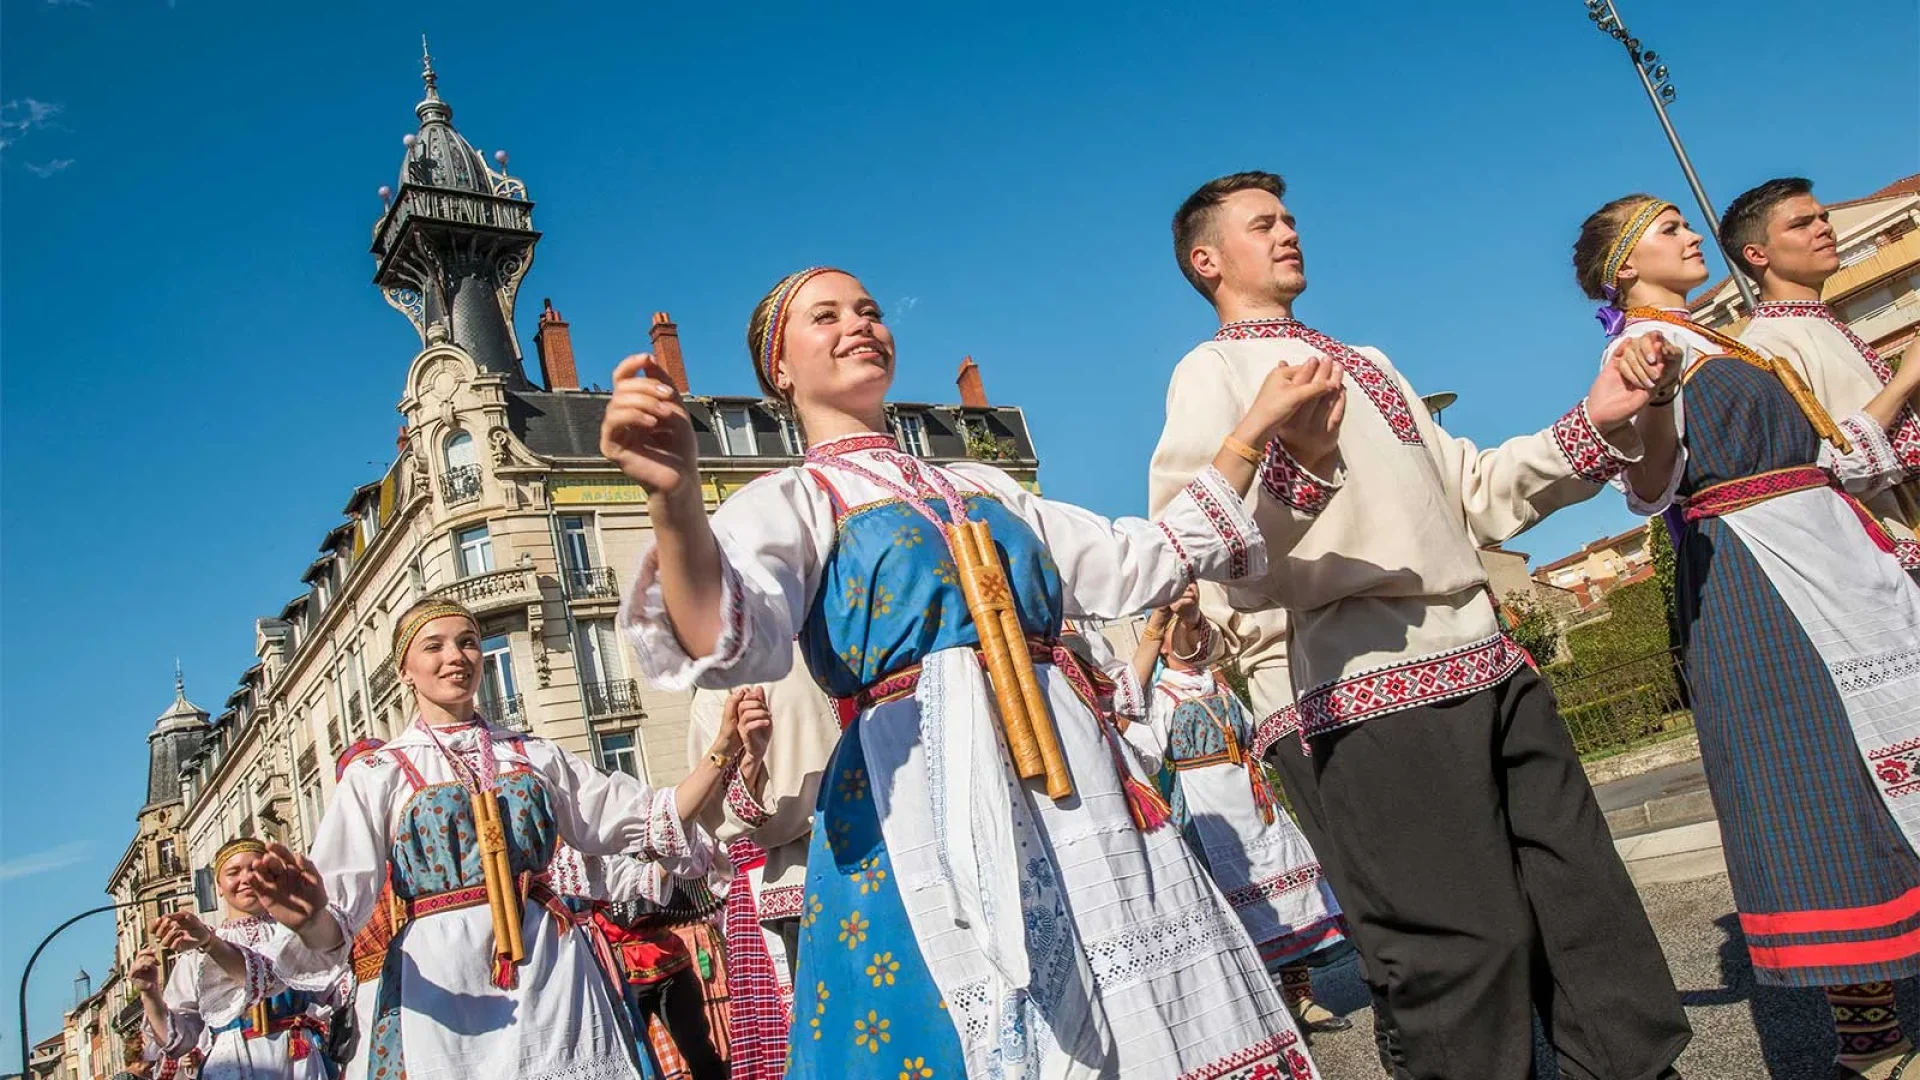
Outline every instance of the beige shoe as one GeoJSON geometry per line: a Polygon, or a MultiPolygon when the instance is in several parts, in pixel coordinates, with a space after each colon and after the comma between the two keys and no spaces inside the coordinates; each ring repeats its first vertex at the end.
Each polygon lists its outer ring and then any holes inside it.
{"type": "Polygon", "coordinates": [[[1858,1068],[1836,1061],[1829,1075],[1829,1080],[1920,1080],[1920,1068],[1913,1065],[1920,1058],[1920,1054],[1908,1043],[1871,1063],[1858,1068]]]}
{"type": "Polygon", "coordinates": [[[1304,1031],[1314,1034],[1322,1034],[1351,1030],[1354,1021],[1332,1012],[1312,998],[1308,998],[1298,1008],[1290,1008],[1296,1022],[1304,1031]]]}

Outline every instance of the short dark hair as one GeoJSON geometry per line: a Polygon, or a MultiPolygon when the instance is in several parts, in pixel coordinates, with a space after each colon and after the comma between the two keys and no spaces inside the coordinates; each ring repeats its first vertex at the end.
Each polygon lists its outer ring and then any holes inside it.
{"type": "Polygon", "coordinates": [[[1285,180],[1277,174],[1261,171],[1244,171],[1220,177],[1205,183],[1183,202],[1173,217],[1172,229],[1176,260],[1182,275],[1205,298],[1212,302],[1212,295],[1205,281],[1193,269],[1190,257],[1192,249],[1212,236],[1216,209],[1232,194],[1245,190],[1262,190],[1283,200],[1286,190],[1285,180]]]}
{"type": "Polygon", "coordinates": [[[1794,197],[1811,194],[1814,185],[1808,179],[1796,177],[1771,179],[1737,196],[1727,207],[1721,225],[1723,251],[1730,262],[1756,280],[1760,277],[1758,270],[1748,263],[1742,252],[1747,244],[1765,244],[1767,224],[1772,211],[1778,204],[1794,197]]]}

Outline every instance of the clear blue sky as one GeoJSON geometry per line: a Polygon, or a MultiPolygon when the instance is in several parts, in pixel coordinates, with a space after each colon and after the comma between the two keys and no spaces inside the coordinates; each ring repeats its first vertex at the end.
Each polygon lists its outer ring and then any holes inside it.
{"type": "MultiPolygon", "coordinates": [[[[1423,391],[1458,390],[1448,427],[1485,444],[1551,422],[1584,390],[1602,342],[1566,265],[1578,221],[1602,200],[1643,188],[1686,202],[1682,181],[1620,50],[1588,25],[1579,0],[1415,4],[1400,0],[1187,5],[888,5],[815,14],[798,5],[672,5],[335,4],[308,18],[210,0],[4,0],[0,227],[4,412],[4,656],[0,660],[0,986],[10,993],[32,943],[68,913],[97,902],[143,798],[146,731],[170,699],[173,657],[183,658],[190,696],[215,713],[252,657],[252,618],[280,610],[350,492],[391,460],[401,384],[418,339],[368,283],[377,187],[393,183],[419,91],[418,34],[428,30],[456,125],[479,148],[508,148],[546,236],[521,296],[523,343],[545,295],[570,319],[583,378],[602,380],[661,308],[678,319],[696,391],[752,392],[741,337],[749,306],[781,272],[820,261],[852,268],[891,309],[902,346],[901,398],[948,400],[961,355],[977,357],[991,397],[1026,407],[1050,494],[1114,514],[1139,512],[1171,364],[1210,329],[1209,313],[1174,270],[1166,221],[1192,186],[1223,171],[1265,167],[1290,179],[1312,281],[1298,314],[1339,338],[1381,346],[1423,391]]],[[[1845,19],[1807,2],[1628,2],[1627,16],[1676,71],[1677,119],[1717,200],[1776,173],[1808,174],[1830,200],[1862,195],[1920,167],[1914,100],[1920,33],[1912,0],[1859,0],[1845,19]]],[[[77,967],[108,968],[111,924],[101,916],[51,949],[36,977],[34,1034],[52,1031],[77,967]]],[[[1545,561],[1632,521],[1606,496],[1554,519],[1512,545],[1545,561]]],[[[0,1040],[0,1072],[18,1055],[10,1022],[0,1040]]]]}

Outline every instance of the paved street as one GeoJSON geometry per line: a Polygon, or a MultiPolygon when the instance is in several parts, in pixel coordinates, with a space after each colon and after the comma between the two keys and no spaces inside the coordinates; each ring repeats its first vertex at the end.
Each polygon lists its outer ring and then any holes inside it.
{"type": "MultiPolygon", "coordinates": [[[[1695,1032],[1694,1041],[1678,1064],[1686,1080],[1815,1080],[1824,1077],[1834,1049],[1823,1000],[1817,991],[1758,987],[1754,983],[1738,933],[1726,877],[1721,875],[1691,882],[1646,886],[1641,892],[1683,996],[1695,1032]]],[[[1350,965],[1329,974],[1317,987],[1325,1004],[1337,1010],[1353,1010],[1356,1029],[1343,1035],[1317,1038],[1313,1050],[1328,1080],[1373,1080],[1383,1075],[1373,1051],[1371,1024],[1365,992],[1350,965]]],[[[1908,1016],[1917,1016],[1915,986],[1901,984],[1901,1010],[1908,1016]]],[[[1559,1074],[1543,1055],[1542,1080],[1559,1074]]]]}

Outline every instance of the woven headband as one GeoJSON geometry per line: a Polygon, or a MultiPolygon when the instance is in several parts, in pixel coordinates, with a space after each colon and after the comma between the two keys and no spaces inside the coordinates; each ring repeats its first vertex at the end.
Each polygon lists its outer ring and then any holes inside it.
{"type": "Polygon", "coordinates": [[[760,354],[756,359],[761,374],[770,388],[778,389],[777,379],[784,350],[783,343],[784,333],[793,299],[801,287],[819,275],[826,273],[846,273],[831,267],[815,266],[795,273],[776,291],[771,306],[766,334],[761,346],[760,354]]]}
{"type": "Polygon", "coordinates": [[[1601,284],[1607,287],[1613,286],[1625,262],[1653,221],[1664,211],[1675,208],[1674,204],[1656,199],[1648,199],[1638,207],[1630,217],[1610,248],[1602,269],[1601,284]]]}
{"type": "Polygon", "coordinates": [[[243,853],[264,854],[267,850],[264,841],[252,838],[241,838],[229,842],[218,849],[213,861],[213,871],[217,878],[225,863],[235,856],[243,853]]]}
{"type": "Polygon", "coordinates": [[[396,663],[402,663],[408,647],[423,627],[433,620],[448,617],[461,617],[478,627],[474,616],[465,606],[449,599],[430,603],[420,608],[395,630],[392,655],[396,658],[396,663]]]}

